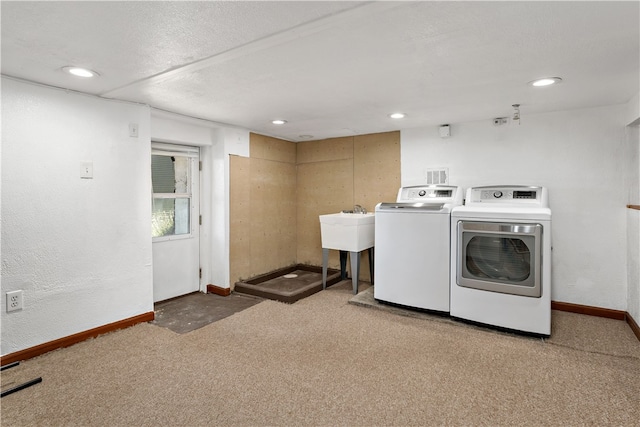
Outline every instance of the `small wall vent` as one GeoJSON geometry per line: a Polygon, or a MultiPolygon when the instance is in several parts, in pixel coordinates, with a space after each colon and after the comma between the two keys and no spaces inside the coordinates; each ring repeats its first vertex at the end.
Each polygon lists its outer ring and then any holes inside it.
{"type": "Polygon", "coordinates": [[[425,170],[426,176],[426,181],[427,185],[445,185],[449,183],[449,172],[448,168],[429,168],[425,170]]]}

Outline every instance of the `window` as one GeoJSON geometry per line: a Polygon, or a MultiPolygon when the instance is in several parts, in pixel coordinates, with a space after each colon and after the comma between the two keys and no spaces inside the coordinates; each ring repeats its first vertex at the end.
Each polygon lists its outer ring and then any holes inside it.
{"type": "Polygon", "coordinates": [[[192,181],[194,164],[197,164],[197,149],[192,148],[183,152],[180,148],[164,145],[154,145],[152,152],[152,176],[153,196],[152,219],[152,238],[170,238],[174,236],[190,236],[192,221],[192,181]]]}

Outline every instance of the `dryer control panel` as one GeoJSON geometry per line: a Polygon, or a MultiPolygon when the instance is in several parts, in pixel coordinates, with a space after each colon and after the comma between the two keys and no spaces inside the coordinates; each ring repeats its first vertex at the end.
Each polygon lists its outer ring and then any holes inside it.
{"type": "Polygon", "coordinates": [[[542,187],[524,186],[493,186],[489,187],[477,187],[469,189],[469,193],[467,203],[488,203],[513,204],[517,205],[522,204],[532,204],[544,206],[547,202],[545,197],[546,193],[542,187]]]}
{"type": "Polygon", "coordinates": [[[480,197],[482,200],[503,199],[501,200],[524,199],[537,199],[537,190],[505,190],[507,191],[499,190],[482,190],[480,197]]]}

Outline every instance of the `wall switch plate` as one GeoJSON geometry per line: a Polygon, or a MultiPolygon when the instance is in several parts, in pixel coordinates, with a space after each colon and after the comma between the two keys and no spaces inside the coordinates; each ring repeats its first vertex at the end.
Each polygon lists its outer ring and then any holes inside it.
{"type": "Polygon", "coordinates": [[[93,163],[91,162],[81,162],[80,167],[80,178],[85,179],[92,179],[93,177],[93,163]]]}
{"type": "Polygon", "coordinates": [[[138,136],[139,129],[138,128],[138,124],[136,123],[130,123],[129,126],[129,136],[137,138],[138,136]]]}
{"type": "Polygon", "coordinates": [[[23,309],[23,290],[17,290],[15,291],[11,291],[6,293],[6,311],[9,312],[15,311],[23,309]]]}

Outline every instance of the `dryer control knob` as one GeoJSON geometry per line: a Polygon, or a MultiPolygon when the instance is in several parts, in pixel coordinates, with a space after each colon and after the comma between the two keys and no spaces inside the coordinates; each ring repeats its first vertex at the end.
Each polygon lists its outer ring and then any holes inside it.
{"type": "Polygon", "coordinates": [[[422,197],[425,196],[426,192],[425,190],[420,190],[418,194],[422,197]]]}
{"type": "Polygon", "coordinates": [[[493,194],[493,195],[495,198],[499,198],[502,197],[503,193],[500,191],[495,191],[493,194]]]}

